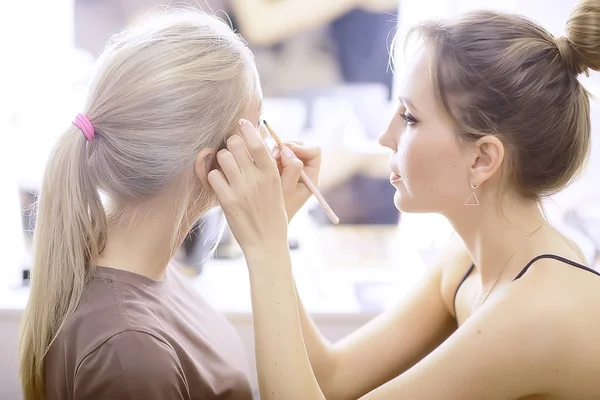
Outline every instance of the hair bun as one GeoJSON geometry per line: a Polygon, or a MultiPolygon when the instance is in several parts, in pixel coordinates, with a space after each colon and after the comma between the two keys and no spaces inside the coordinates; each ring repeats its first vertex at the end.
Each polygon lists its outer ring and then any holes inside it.
{"type": "Polygon", "coordinates": [[[556,39],[556,44],[562,57],[572,71],[577,75],[585,72],[589,69],[600,70],[600,0],[580,0],[573,10],[566,24],[566,30],[567,36],[556,39]]]}
{"type": "Polygon", "coordinates": [[[568,37],[562,36],[555,39],[555,42],[561,57],[568,66],[571,71],[577,75],[578,75],[587,71],[588,67],[582,64],[580,60],[577,56],[576,51],[573,46],[568,37]]]}

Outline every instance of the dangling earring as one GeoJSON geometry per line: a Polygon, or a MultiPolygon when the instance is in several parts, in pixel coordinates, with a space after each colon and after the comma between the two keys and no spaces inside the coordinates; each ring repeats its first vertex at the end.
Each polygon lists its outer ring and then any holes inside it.
{"type": "Polygon", "coordinates": [[[479,206],[480,204],[477,196],[475,191],[479,186],[474,184],[472,181],[471,184],[472,193],[469,197],[464,204],[466,206],[479,206]]]}

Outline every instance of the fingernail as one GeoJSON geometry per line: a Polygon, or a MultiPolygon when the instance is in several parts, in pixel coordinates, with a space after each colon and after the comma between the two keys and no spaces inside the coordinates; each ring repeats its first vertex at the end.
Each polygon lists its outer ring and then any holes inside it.
{"type": "Polygon", "coordinates": [[[277,158],[279,156],[280,152],[279,148],[275,147],[272,152],[272,156],[273,158],[277,158]]]}
{"type": "Polygon", "coordinates": [[[243,119],[240,119],[238,123],[240,124],[238,125],[242,125],[247,122],[247,120],[242,118],[243,119]]]}
{"type": "Polygon", "coordinates": [[[286,146],[285,145],[282,149],[283,154],[287,157],[289,158],[293,158],[295,155],[293,151],[289,148],[286,146]]]}

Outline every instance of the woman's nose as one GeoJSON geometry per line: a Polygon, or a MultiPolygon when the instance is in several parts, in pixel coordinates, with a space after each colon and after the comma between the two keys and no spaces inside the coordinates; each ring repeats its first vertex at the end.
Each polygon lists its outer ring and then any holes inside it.
{"type": "Polygon", "coordinates": [[[390,135],[389,130],[388,128],[380,137],[379,136],[378,143],[382,146],[388,148],[394,151],[397,149],[397,144],[392,135],[390,135]]]}

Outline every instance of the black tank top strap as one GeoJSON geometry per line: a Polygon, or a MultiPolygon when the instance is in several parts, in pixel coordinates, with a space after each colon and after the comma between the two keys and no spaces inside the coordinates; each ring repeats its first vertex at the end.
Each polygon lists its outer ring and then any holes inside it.
{"type": "Polygon", "coordinates": [[[456,305],[455,303],[457,294],[461,286],[471,273],[475,267],[474,263],[471,264],[471,265],[464,275],[456,288],[453,300],[454,315],[456,318],[456,305]]]}
{"type": "Polygon", "coordinates": [[[552,254],[542,254],[532,259],[521,271],[514,279],[514,281],[522,277],[532,265],[536,262],[541,259],[553,259],[583,270],[587,271],[596,275],[600,276],[599,272],[586,266],[560,256],[552,254]]]}

